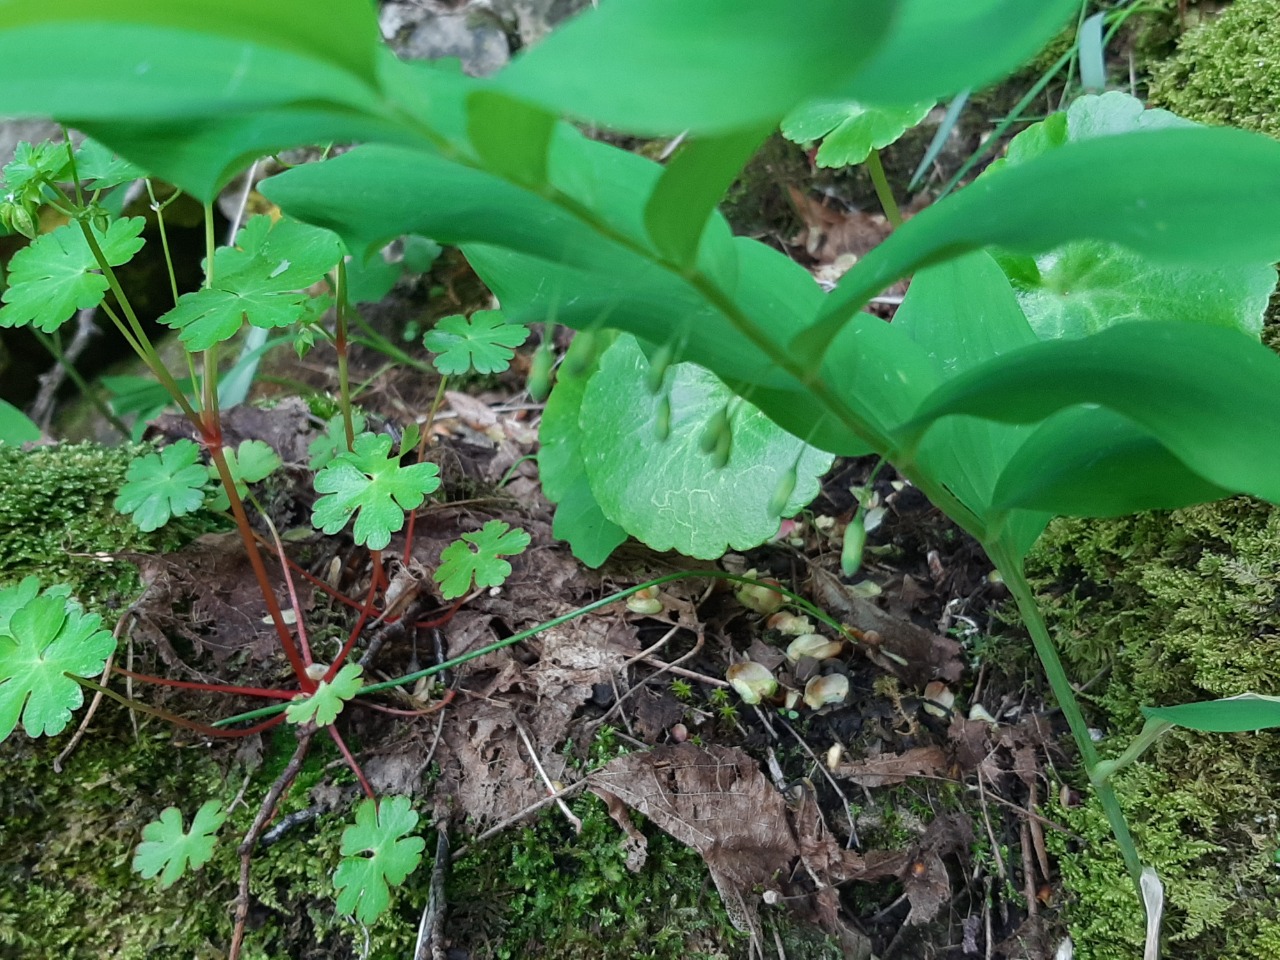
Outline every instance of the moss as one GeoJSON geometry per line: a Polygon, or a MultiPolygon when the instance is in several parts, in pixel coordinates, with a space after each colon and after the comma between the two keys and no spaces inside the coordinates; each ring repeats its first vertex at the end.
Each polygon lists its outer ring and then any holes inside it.
{"type": "MultiPolygon", "coordinates": [[[[1107,730],[1103,751],[1113,756],[1141,726],[1140,705],[1175,703],[1229,696],[1246,691],[1280,692],[1280,579],[1280,511],[1244,497],[1216,504],[1110,521],[1056,521],[1028,563],[1064,657],[1077,677],[1085,680],[1105,670],[1105,682],[1090,689],[1096,722],[1107,730]]],[[[1275,939],[1280,878],[1272,864],[1280,825],[1280,736],[1267,732],[1231,735],[1175,731],[1121,778],[1117,788],[1144,856],[1163,875],[1171,905],[1166,925],[1167,958],[1244,958],[1270,955],[1263,945],[1275,939]]],[[[1054,811],[1088,841],[1077,848],[1058,841],[1069,922],[1081,957],[1097,960],[1134,956],[1142,934],[1138,907],[1100,810],[1091,799],[1084,807],[1054,811]]]]}
{"type": "Polygon", "coordinates": [[[1183,37],[1176,56],[1154,69],[1150,96],[1153,103],[1203,123],[1232,125],[1280,137],[1280,0],[1236,0],[1219,16],[1183,37]]]}
{"type": "Polygon", "coordinates": [[[130,459],[151,448],[138,445],[107,447],[87,443],[41,447],[28,452],[0,444],[0,585],[35,573],[45,585],[57,582],[71,584],[74,593],[83,603],[99,612],[132,599],[140,590],[135,567],[117,554],[173,549],[196,532],[177,523],[153,534],[145,534],[112,506],[130,459]]]}

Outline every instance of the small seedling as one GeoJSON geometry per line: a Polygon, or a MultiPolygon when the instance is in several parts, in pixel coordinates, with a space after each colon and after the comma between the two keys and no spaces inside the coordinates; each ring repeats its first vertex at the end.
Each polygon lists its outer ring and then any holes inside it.
{"type": "Polygon", "coordinates": [[[110,632],[100,628],[101,619],[95,614],[85,614],[79,604],[69,599],[65,590],[54,587],[41,593],[38,579],[29,576],[16,586],[0,590],[0,742],[10,736],[21,716],[24,732],[31,737],[57,735],[67,726],[75,709],[83,702],[82,687],[68,675],[88,678],[100,675],[117,642],[110,632]]]}
{"type": "Polygon", "coordinates": [[[356,809],[356,822],[344,831],[340,848],[343,858],[334,875],[334,884],[338,891],[337,908],[342,913],[354,915],[361,923],[372,924],[388,907],[390,900],[389,886],[399,886],[420,864],[425,842],[422,838],[405,836],[416,827],[419,818],[407,797],[388,797],[379,802],[369,799],[362,801],[356,809]]]}
{"type": "Polygon", "coordinates": [[[217,800],[208,800],[201,805],[193,818],[190,830],[184,833],[182,814],[177,807],[171,806],[163,810],[158,819],[147,824],[142,831],[143,842],[139,844],[132,862],[132,868],[146,880],[160,874],[158,886],[161,891],[171,886],[190,869],[198,870],[211,858],[216,840],[215,835],[227,817],[217,800]]]}
{"type": "Polygon", "coordinates": [[[122,513],[130,514],[140,530],[147,532],[161,528],[171,519],[193,513],[204,503],[206,495],[204,487],[208,477],[207,469],[200,462],[200,449],[193,441],[182,439],[152,454],[147,454],[131,462],[126,472],[126,480],[115,502],[115,508],[122,513]]]}
{"type": "Polygon", "coordinates": [[[526,549],[530,542],[529,533],[519,529],[511,529],[504,521],[490,520],[479,532],[465,534],[442,551],[440,564],[432,577],[440,586],[444,599],[452,599],[465,595],[471,588],[473,577],[476,587],[498,587],[511,573],[511,565],[500,557],[518,555],[526,549]]]}
{"type": "Polygon", "coordinates": [[[388,546],[392,533],[401,530],[405,521],[405,511],[417,508],[428,494],[439,488],[438,468],[434,464],[422,463],[405,466],[390,453],[393,441],[389,436],[365,433],[355,438],[352,451],[339,453],[315,477],[314,488],[324,495],[314,504],[313,523],[327,534],[337,533],[358,513],[352,534],[356,542],[376,551],[388,546]]]}
{"type": "Polygon", "coordinates": [[[424,347],[438,355],[432,360],[438,372],[448,375],[461,375],[471,370],[483,374],[499,373],[509,368],[515,349],[525,342],[529,334],[528,328],[519,324],[509,324],[499,311],[479,311],[470,317],[452,316],[442,318],[423,338],[424,347]]]}
{"type": "Polygon", "coordinates": [[[332,724],[348,700],[355,696],[363,685],[362,667],[357,664],[347,663],[330,682],[322,680],[312,695],[290,704],[286,711],[286,719],[291,723],[315,722],[319,727],[332,724]]]}

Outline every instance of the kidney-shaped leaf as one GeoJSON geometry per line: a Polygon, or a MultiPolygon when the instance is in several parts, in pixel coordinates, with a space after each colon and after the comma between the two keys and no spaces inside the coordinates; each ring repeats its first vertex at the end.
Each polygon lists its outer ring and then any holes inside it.
{"type": "Polygon", "coordinates": [[[1035,423],[1069,406],[1099,404],[1138,424],[1193,472],[1226,490],[1253,494],[1273,502],[1280,501],[1280,357],[1239,332],[1212,327],[1153,321],[1140,324],[1122,324],[1085,339],[1036,343],[982,364],[936,389],[899,433],[909,449],[941,418],[958,413],[1012,423],[1035,423]]]}
{"type": "Polygon", "coordinates": [[[832,463],[832,456],[812,448],[781,429],[750,404],[740,400],[710,372],[689,363],[669,367],[662,393],[654,394],[646,386],[649,364],[634,338],[623,335],[605,352],[584,396],[580,416],[584,457],[593,493],[608,518],[656,550],[675,549],[689,556],[709,559],[721,556],[727,548],[744,549],[760,544],[777,532],[781,516],[793,515],[818,494],[818,479],[832,463]],[[714,454],[704,451],[704,438],[712,421],[726,409],[730,405],[727,426],[731,443],[727,463],[717,467],[714,454]],[[780,513],[770,509],[775,492],[794,469],[796,481],[780,513]],[[667,438],[659,437],[660,407],[670,404],[667,438]]]}

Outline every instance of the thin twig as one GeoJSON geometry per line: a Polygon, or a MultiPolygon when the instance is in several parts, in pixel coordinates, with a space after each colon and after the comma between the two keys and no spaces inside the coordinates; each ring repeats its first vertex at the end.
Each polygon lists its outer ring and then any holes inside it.
{"type": "MultiPolygon", "coordinates": [[[[536,749],[523,724],[513,710],[513,717],[517,731],[527,750],[534,766],[550,793],[554,795],[557,791],[553,782],[546,772],[537,754],[536,749]]],[[[574,828],[576,834],[580,834],[583,828],[581,820],[575,816],[562,799],[557,799],[557,804],[566,818],[574,828]]]]}
{"type": "Polygon", "coordinates": [[[447,867],[450,862],[447,822],[437,822],[437,843],[435,859],[432,872],[428,899],[421,917],[413,960],[443,960],[446,954],[444,947],[444,923],[447,905],[445,884],[447,867]]]}
{"type": "Polygon", "coordinates": [[[73,367],[76,361],[95,337],[101,336],[102,331],[96,324],[97,307],[78,310],[76,317],[76,327],[74,336],[53,367],[37,378],[41,386],[30,409],[31,419],[39,425],[42,431],[47,431],[52,419],[57,393],[68,373],[68,367],[73,367]]]}
{"type": "Polygon", "coordinates": [[[587,785],[588,780],[580,780],[528,806],[475,837],[470,843],[454,851],[451,857],[451,862],[456,862],[470,852],[472,847],[483,843],[529,816],[554,803],[558,803],[578,792],[587,785]]]}
{"type": "MultiPolygon", "coordinates": [[[[53,768],[56,774],[62,774],[62,763],[74,750],[85,734],[104,696],[102,692],[95,692],[89,707],[69,743],[53,761],[53,768]]],[[[117,642],[124,625],[133,612],[133,607],[130,607],[118,620],[113,633],[113,641],[117,642]]],[[[114,665],[115,652],[106,661],[99,683],[104,686],[108,681],[114,665]]]]}
{"type": "Polygon", "coordinates": [[[266,794],[253,823],[238,849],[241,861],[240,882],[238,894],[235,903],[235,922],[232,940],[229,951],[229,960],[239,960],[250,906],[249,882],[252,853],[267,824],[273,816],[280,799],[301,770],[312,739],[318,730],[314,725],[307,725],[299,729],[297,747],[285,768],[266,794]]]}
{"type": "Polygon", "coordinates": [[[854,819],[851,813],[850,801],[828,769],[825,763],[820,760],[804,739],[784,718],[778,717],[779,722],[788,731],[814,763],[841,800],[849,825],[852,849],[858,848],[860,844],[854,819]]]}

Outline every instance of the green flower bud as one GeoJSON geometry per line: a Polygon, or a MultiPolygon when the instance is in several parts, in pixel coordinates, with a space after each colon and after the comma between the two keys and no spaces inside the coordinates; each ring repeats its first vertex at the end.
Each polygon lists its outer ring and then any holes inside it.
{"type": "Polygon", "coordinates": [[[860,568],[867,536],[862,511],[859,510],[847,526],[844,535],[841,557],[841,568],[845,577],[852,577],[860,568]]]}
{"type": "Polygon", "coordinates": [[[551,373],[555,355],[549,345],[544,343],[534,354],[528,380],[528,391],[535,402],[543,402],[551,391],[551,373]]]}

